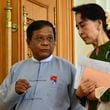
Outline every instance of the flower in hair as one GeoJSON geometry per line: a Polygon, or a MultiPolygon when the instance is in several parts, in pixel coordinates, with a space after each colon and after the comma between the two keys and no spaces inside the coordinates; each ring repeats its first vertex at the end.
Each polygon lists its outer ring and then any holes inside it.
{"type": "Polygon", "coordinates": [[[107,29],[110,30],[110,12],[107,12],[106,15],[107,19],[106,17],[107,29]]]}

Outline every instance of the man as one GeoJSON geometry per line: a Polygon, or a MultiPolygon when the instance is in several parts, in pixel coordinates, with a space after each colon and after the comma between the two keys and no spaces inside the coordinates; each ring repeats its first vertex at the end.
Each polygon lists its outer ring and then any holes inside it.
{"type": "Polygon", "coordinates": [[[33,54],[33,57],[22,61],[15,64],[12,68],[10,73],[4,81],[0,88],[0,95],[1,99],[0,108],[2,110],[2,108],[6,110],[82,110],[82,107],[78,102],[75,96],[74,92],[74,79],[76,72],[76,71],[72,64],[71,64],[65,60],[58,57],[52,55],[54,49],[55,43],[55,29],[52,24],[48,21],[42,20],[37,20],[39,21],[35,21],[31,24],[29,26],[27,29],[27,43],[33,54]]]}

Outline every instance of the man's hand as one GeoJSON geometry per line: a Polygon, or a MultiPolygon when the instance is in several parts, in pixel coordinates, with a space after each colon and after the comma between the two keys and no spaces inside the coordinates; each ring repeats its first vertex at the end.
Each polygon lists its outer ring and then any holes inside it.
{"type": "Polygon", "coordinates": [[[25,79],[20,79],[16,82],[15,87],[15,89],[16,93],[20,94],[25,93],[28,89],[29,88],[31,87],[30,83],[25,79]]]}

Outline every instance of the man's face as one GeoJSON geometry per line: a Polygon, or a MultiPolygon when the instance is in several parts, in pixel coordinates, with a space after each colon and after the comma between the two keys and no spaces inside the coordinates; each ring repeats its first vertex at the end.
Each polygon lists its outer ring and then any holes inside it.
{"type": "Polygon", "coordinates": [[[93,46],[95,42],[96,43],[98,38],[99,32],[98,28],[97,30],[98,24],[97,20],[95,21],[94,21],[87,19],[83,19],[81,18],[81,14],[79,13],[77,14],[76,15],[76,26],[78,30],[78,32],[80,36],[86,44],[93,44],[93,46]]]}
{"type": "Polygon", "coordinates": [[[30,48],[32,52],[34,57],[39,60],[45,59],[45,58],[49,57],[52,53],[54,49],[55,44],[53,30],[51,27],[47,26],[44,27],[38,30],[33,31],[31,42],[30,40],[28,44],[29,45],[29,49],[30,48]]]}

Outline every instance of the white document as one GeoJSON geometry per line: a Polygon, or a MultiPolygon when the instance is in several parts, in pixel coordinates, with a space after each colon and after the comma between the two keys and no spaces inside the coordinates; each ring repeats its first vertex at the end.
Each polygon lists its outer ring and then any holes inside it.
{"type": "Polygon", "coordinates": [[[89,78],[93,79],[97,81],[99,87],[107,87],[109,86],[110,88],[110,63],[108,62],[101,61],[92,59],[87,57],[82,57],[84,56],[80,57],[79,57],[78,61],[77,74],[76,73],[74,88],[77,89],[79,85],[82,78],[89,78]]]}

